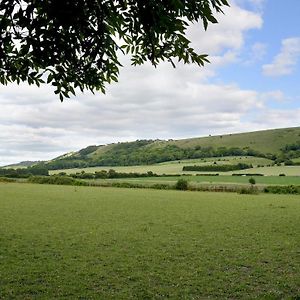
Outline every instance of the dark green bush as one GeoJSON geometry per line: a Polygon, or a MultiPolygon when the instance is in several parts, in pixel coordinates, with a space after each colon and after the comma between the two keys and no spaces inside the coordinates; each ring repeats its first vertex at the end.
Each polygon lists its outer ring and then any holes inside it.
{"type": "Polygon", "coordinates": [[[288,185],[290,186],[269,186],[263,189],[265,193],[284,194],[300,194],[300,186],[288,185]]]}
{"type": "Polygon", "coordinates": [[[66,176],[59,176],[56,175],[52,176],[33,176],[28,179],[28,182],[32,183],[45,184],[65,185],[74,185],[78,186],[83,185],[85,186],[89,184],[87,183],[82,181],[76,180],[70,177],[66,176]]]}
{"type": "Polygon", "coordinates": [[[228,171],[241,170],[252,168],[254,167],[251,165],[246,164],[242,163],[237,163],[239,164],[231,165],[209,165],[201,166],[197,165],[191,166],[184,166],[182,170],[185,171],[203,171],[201,172],[210,171],[217,171],[215,172],[221,171],[226,172],[228,171]]]}
{"type": "Polygon", "coordinates": [[[184,179],[179,179],[176,183],[175,185],[175,189],[178,190],[188,190],[188,181],[184,179]]]}
{"type": "Polygon", "coordinates": [[[256,182],[254,178],[252,176],[249,180],[249,183],[252,185],[256,184],[256,182]]]}

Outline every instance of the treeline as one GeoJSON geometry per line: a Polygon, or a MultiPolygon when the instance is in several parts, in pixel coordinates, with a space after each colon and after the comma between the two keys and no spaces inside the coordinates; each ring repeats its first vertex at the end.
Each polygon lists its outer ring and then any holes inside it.
{"type": "Polygon", "coordinates": [[[220,171],[224,172],[231,171],[248,169],[253,167],[254,166],[242,163],[237,163],[239,164],[229,165],[207,165],[201,166],[197,165],[191,166],[185,166],[181,169],[184,171],[199,171],[203,172],[210,171],[220,171]]]}
{"type": "Polygon", "coordinates": [[[48,169],[43,165],[36,165],[34,166],[25,168],[13,169],[12,168],[6,169],[0,169],[0,177],[15,178],[27,178],[33,175],[37,175],[48,176],[49,174],[48,169]]]}
{"type": "Polygon", "coordinates": [[[263,189],[265,193],[282,194],[300,194],[300,186],[290,185],[288,186],[269,186],[263,189]]]}
{"type": "Polygon", "coordinates": [[[54,175],[50,176],[31,176],[28,180],[28,182],[32,183],[43,184],[65,185],[84,186],[88,186],[88,183],[87,183],[83,181],[76,180],[70,177],[66,176],[61,176],[54,175]]]}
{"type": "Polygon", "coordinates": [[[191,148],[181,148],[175,145],[156,146],[152,145],[153,141],[145,140],[135,142],[115,144],[108,150],[102,153],[99,156],[90,154],[94,151],[98,149],[97,146],[91,146],[79,151],[76,155],[53,161],[47,164],[47,169],[52,170],[74,168],[81,168],[101,166],[122,166],[143,165],[147,165],[164,162],[187,159],[198,159],[212,157],[235,156],[250,156],[263,157],[271,159],[275,159],[277,157],[272,154],[263,154],[257,151],[247,148],[242,149],[234,147],[230,148],[221,147],[216,149],[212,147],[204,147],[198,146],[191,148]]]}
{"type": "MultiPolygon", "coordinates": [[[[157,174],[152,172],[153,171],[149,171],[146,173],[141,173],[131,172],[127,173],[121,172],[116,172],[115,170],[111,169],[108,171],[105,170],[97,171],[94,173],[87,173],[83,171],[83,172],[73,174],[69,174],[70,177],[78,179],[105,179],[126,178],[134,178],[153,177],[157,177],[161,176],[157,174]]],[[[66,174],[62,172],[63,173],[60,173],[61,176],[65,176],[66,174]]]]}
{"type": "Polygon", "coordinates": [[[295,163],[291,161],[291,159],[300,157],[300,141],[297,141],[297,142],[290,144],[285,145],[281,150],[281,152],[277,157],[276,156],[275,163],[280,164],[278,163],[283,163],[286,165],[300,165],[297,163],[295,163]]]}

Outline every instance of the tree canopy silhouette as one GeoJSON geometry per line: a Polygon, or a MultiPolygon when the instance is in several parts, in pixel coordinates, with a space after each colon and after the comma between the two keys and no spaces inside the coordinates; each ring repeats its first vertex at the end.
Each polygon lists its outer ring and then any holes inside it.
{"type": "Polygon", "coordinates": [[[122,52],[131,56],[132,65],[140,65],[149,60],[155,67],[160,61],[168,60],[174,66],[174,59],[188,63],[195,63],[201,67],[208,61],[207,55],[196,53],[186,36],[186,30],[190,23],[202,21],[205,31],[209,23],[217,23],[213,13],[222,12],[222,8],[229,5],[228,0],[52,0],[44,1],[38,0],[1,0],[0,5],[0,82],[4,84],[23,81],[38,85],[45,82],[53,85],[61,100],[75,93],[75,89],[105,92],[105,84],[118,80],[119,69],[121,65],[118,56],[118,52],[122,52]]]}

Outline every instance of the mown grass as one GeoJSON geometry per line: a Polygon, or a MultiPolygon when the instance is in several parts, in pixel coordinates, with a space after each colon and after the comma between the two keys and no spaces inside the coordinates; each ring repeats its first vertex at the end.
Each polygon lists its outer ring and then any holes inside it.
{"type": "Polygon", "coordinates": [[[207,299],[252,299],[256,297],[283,298],[300,296],[300,254],[299,249],[300,201],[298,196],[273,195],[243,195],[233,194],[121,189],[1,183],[0,191],[0,299],[207,299]]]}

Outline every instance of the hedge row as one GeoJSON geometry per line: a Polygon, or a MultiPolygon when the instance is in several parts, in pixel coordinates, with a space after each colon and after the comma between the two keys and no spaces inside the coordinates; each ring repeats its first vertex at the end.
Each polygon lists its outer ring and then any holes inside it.
{"type": "Polygon", "coordinates": [[[191,166],[184,166],[182,170],[185,171],[221,171],[225,172],[229,171],[240,170],[248,169],[254,167],[251,165],[246,164],[242,163],[238,163],[240,164],[230,165],[209,165],[201,166],[197,165],[191,166]]]}

